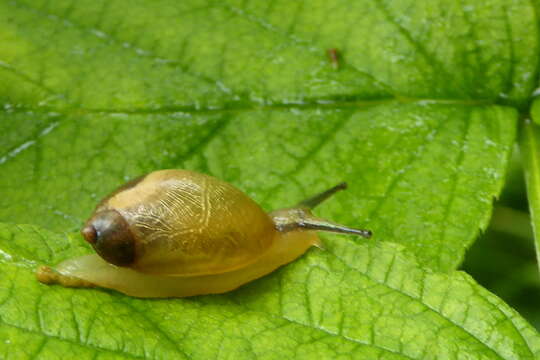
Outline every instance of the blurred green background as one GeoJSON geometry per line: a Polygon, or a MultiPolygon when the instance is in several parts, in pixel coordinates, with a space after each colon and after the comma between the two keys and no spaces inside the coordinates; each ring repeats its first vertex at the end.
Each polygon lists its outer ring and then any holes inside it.
{"type": "Polygon", "coordinates": [[[540,331],[540,284],[539,269],[535,253],[532,228],[529,217],[529,213],[525,183],[519,151],[516,146],[508,171],[506,185],[499,199],[496,199],[491,222],[486,232],[480,236],[467,253],[461,269],[473,276],[479,283],[500,297],[513,307],[534,326],[540,331]]]}

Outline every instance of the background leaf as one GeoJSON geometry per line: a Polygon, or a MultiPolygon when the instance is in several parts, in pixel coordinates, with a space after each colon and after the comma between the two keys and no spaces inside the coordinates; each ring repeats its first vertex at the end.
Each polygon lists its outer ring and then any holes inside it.
{"type": "Polygon", "coordinates": [[[36,263],[54,263],[85,251],[78,236],[74,239],[30,226],[0,225],[0,248],[2,252],[0,286],[4,291],[0,300],[1,326],[0,338],[4,340],[2,358],[32,358],[64,353],[90,358],[97,356],[121,358],[221,358],[297,358],[324,357],[399,359],[432,358],[533,359],[540,355],[540,336],[512,310],[500,300],[474,283],[466,274],[457,272],[452,275],[434,274],[421,268],[398,246],[382,243],[357,243],[334,237],[326,239],[327,251],[311,250],[307,256],[282,270],[229,294],[199,297],[192,299],[142,300],[103,290],[70,289],[36,283],[33,273],[36,263]]]}
{"type": "MultiPolygon", "coordinates": [[[[540,262],[540,239],[539,235],[540,225],[540,174],[540,131],[537,126],[533,124],[529,119],[523,124],[520,142],[520,148],[523,158],[529,203],[531,217],[531,221],[533,226],[535,242],[535,246],[537,257],[540,262]]],[[[539,113],[533,112],[533,117],[538,117],[539,113]]]]}
{"type": "Polygon", "coordinates": [[[480,236],[473,246],[469,249],[462,268],[484,287],[503,299],[512,307],[519,310],[520,314],[530,322],[536,329],[540,328],[540,312],[538,308],[540,301],[540,282],[538,278],[538,267],[533,234],[530,217],[526,212],[503,206],[499,203],[495,208],[488,231],[480,236]]]}

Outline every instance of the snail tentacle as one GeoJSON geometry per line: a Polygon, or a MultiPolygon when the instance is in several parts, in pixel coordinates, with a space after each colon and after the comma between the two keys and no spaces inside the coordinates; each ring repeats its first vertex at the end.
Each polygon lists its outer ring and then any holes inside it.
{"type": "Polygon", "coordinates": [[[314,208],[326,200],[339,191],[347,189],[348,185],[346,182],[341,182],[333,187],[298,203],[296,207],[304,207],[310,209],[314,208]]]}
{"type": "Polygon", "coordinates": [[[311,213],[311,209],[318,205],[336,193],[347,188],[347,183],[343,182],[335,186],[301,202],[295,207],[282,209],[274,211],[270,214],[274,222],[276,229],[281,232],[285,232],[299,230],[309,230],[322,231],[346,234],[361,236],[365,238],[370,238],[373,233],[369,230],[352,228],[317,217],[311,213]]]}

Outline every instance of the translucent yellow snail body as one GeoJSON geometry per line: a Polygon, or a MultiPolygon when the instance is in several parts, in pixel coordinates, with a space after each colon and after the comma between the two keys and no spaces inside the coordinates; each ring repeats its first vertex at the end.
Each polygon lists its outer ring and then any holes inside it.
{"type": "Polygon", "coordinates": [[[253,200],[231,185],[213,177],[186,170],[160,170],[129,182],[101,201],[81,231],[83,236],[93,247],[97,253],[64,261],[53,269],[46,266],[40,267],[37,272],[38,280],[49,285],[55,283],[71,287],[87,287],[98,286],[116,290],[135,297],[180,297],[227,292],[269,273],[302,255],[309,247],[320,244],[315,231],[327,231],[371,237],[371,231],[348,228],[313,216],[310,210],[336,192],[347,187],[344,182],[293,207],[277,210],[267,214],[253,200]]]}

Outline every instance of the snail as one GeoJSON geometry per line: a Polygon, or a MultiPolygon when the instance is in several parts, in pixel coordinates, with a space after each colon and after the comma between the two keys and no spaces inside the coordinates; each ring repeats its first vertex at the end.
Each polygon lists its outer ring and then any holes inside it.
{"type": "Polygon", "coordinates": [[[81,230],[82,235],[97,253],[67,260],[52,268],[43,265],[37,272],[38,281],[47,284],[58,284],[69,287],[104,287],[137,297],[181,297],[228,292],[265,275],[301,256],[309,247],[321,245],[316,230],[371,237],[371,231],[346,227],[314,216],[310,210],[338,191],[346,188],[346,184],[342,183],[294,206],[266,213],[260,206],[235,187],[214,177],[186,170],[159,170],[128,182],[101,201],[81,230]]]}

